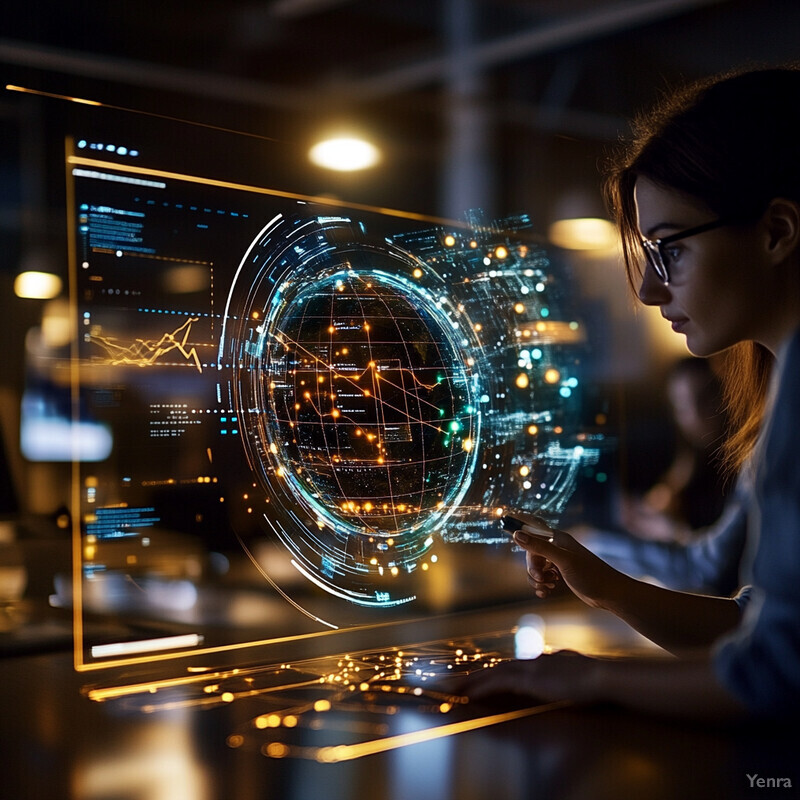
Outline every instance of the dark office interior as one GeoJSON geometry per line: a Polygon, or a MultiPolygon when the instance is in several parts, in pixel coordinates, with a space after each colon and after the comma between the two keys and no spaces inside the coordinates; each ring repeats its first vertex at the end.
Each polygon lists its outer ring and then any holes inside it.
{"type": "Polygon", "coordinates": [[[231,800],[382,797],[420,800],[791,797],[800,785],[793,725],[690,723],[606,706],[503,697],[473,703],[448,688],[447,677],[564,649],[602,658],[662,658],[664,651],[609,614],[580,604],[563,585],[539,600],[526,581],[524,556],[499,526],[505,514],[540,510],[551,524],[577,531],[640,526],[635,535],[664,542],[670,536],[645,520],[683,514],[672,530],[678,547],[715,522],[732,490],[711,467],[698,478],[691,514],[664,500],[665,482],[692,448],[674,420],[670,380],[689,352],[655,309],[636,306],[601,189],[605,167],[641,112],[673,87],[732,70],[797,63],[800,6],[792,0],[224,0],[112,4],[31,0],[4,11],[0,31],[0,298],[6,333],[0,377],[0,660],[3,796],[103,800],[231,800]],[[322,162],[312,146],[336,137],[360,141],[373,163],[322,162]],[[410,425],[409,397],[438,416],[410,425]],[[380,420],[368,416],[382,384],[380,420]],[[358,363],[363,331],[376,334],[358,363]],[[372,388],[347,394],[366,373],[372,388]]]}

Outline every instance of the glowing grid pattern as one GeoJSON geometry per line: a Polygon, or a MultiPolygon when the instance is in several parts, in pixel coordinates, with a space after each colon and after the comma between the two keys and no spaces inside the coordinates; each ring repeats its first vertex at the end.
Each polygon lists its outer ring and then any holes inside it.
{"type": "Polygon", "coordinates": [[[362,228],[341,217],[271,221],[245,255],[228,302],[230,324],[221,347],[221,358],[233,359],[235,402],[240,417],[248,460],[271,507],[264,520],[292,555],[292,564],[309,579],[334,594],[363,605],[391,606],[414,599],[413,589],[402,587],[433,543],[433,535],[460,504],[476,462],[481,418],[476,398],[479,387],[470,354],[477,346],[469,319],[442,293],[416,283],[411,277],[424,265],[404,249],[366,237],[362,228]],[[382,578],[398,578],[390,587],[382,578]]]}

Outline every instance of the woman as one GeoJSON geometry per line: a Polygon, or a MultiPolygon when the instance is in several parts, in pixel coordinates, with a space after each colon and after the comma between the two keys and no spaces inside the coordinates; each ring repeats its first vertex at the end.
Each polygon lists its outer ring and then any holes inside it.
{"type": "Polygon", "coordinates": [[[541,698],[612,702],[671,715],[722,718],[793,713],[800,709],[800,459],[800,222],[800,70],[772,69],[745,73],[696,86],[668,100],[638,127],[636,138],[608,180],[608,193],[621,230],[627,272],[643,303],[656,306],[697,357],[729,352],[728,400],[737,428],[725,448],[732,469],[749,460],[755,470],[749,536],[756,535],[750,585],[733,599],[675,592],[633,580],[607,565],[562,531],[552,531],[534,518],[514,538],[526,550],[529,578],[539,597],[546,597],[559,577],[588,605],[611,610],[653,641],[681,656],[677,659],[602,661],[566,653],[500,665],[470,678],[465,692],[473,697],[508,690],[541,698]]]}

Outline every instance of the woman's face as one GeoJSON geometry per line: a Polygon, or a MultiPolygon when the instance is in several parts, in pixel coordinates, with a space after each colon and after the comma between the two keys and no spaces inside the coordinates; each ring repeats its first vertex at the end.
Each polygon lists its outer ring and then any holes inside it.
{"type": "MultiPolygon", "coordinates": [[[[769,291],[761,277],[770,271],[759,262],[764,258],[756,225],[744,226],[723,226],[666,245],[670,283],[663,284],[649,264],[646,268],[638,295],[646,305],[659,306],[662,316],[670,322],[674,331],[685,335],[688,349],[697,356],[708,356],[747,339],[761,340],[762,328],[769,323],[769,291]]],[[[702,204],[640,177],[634,189],[641,237],[652,239],[662,238],[715,220],[717,216],[702,204]]]]}

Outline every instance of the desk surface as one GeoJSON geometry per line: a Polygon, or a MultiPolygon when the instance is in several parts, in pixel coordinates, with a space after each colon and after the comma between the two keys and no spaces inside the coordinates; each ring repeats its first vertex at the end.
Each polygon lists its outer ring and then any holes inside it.
{"type": "MultiPolygon", "coordinates": [[[[396,649],[371,649],[369,632],[363,632],[363,648],[291,665],[246,665],[237,673],[204,674],[201,681],[151,692],[129,691],[99,702],[87,698],[86,676],[74,673],[68,652],[5,658],[1,661],[3,769],[1,796],[11,798],[74,798],[78,800],[241,800],[376,797],[392,800],[468,800],[532,798],[612,799],[800,797],[800,764],[797,732],[788,728],[728,729],[691,726],[607,708],[539,707],[501,705],[465,707],[438,695],[432,683],[392,682],[392,667],[384,671],[386,679],[374,682],[379,667],[399,657],[396,649]],[[750,787],[749,774],[768,779],[790,778],[793,786],[750,787]],[[363,676],[373,675],[368,691],[363,676]]],[[[526,608],[510,607],[471,615],[421,622],[418,643],[403,648],[404,674],[415,675],[418,664],[442,666],[444,655],[489,658],[509,647],[511,629],[526,608]],[[470,637],[470,626],[489,635],[470,637]]],[[[536,608],[547,623],[547,640],[553,647],[570,646],[592,652],[648,649],[612,617],[571,605],[543,604],[536,608]]]]}

